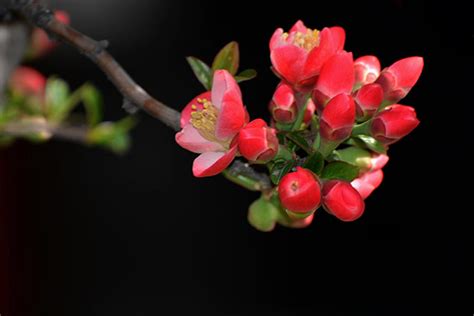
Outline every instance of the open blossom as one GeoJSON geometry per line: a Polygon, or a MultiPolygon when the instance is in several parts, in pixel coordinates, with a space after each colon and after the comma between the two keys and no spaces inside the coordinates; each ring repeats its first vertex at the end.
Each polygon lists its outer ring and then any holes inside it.
{"type": "Polygon", "coordinates": [[[240,132],[238,138],[239,153],[250,161],[254,161],[264,163],[273,159],[278,152],[279,144],[275,129],[267,126],[266,122],[261,119],[255,119],[244,127],[240,132]]]}
{"type": "Polygon", "coordinates": [[[201,177],[212,176],[218,174],[228,167],[234,158],[237,152],[237,142],[235,138],[238,133],[247,121],[247,114],[242,101],[240,88],[230,73],[225,70],[217,70],[214,74],[213,84],[211,92],[205,92],[194,99],[183,109],[181,117],[181,122],[182,130],[176,134],[176,142],[182,147],[190,151],[201,154],[194,160],[193,167],[193,174],[197,177],[201,177]]]}
{"type": "Polygon", "coordinates": [[[321,31],[310,29],[306,27],[302,21],[298,21],[286,34],[281,27],[275,31],[270,41],[271,59],[274,69],[279,75],[283,79],[298,89],[303,89],[314,84],[316,78],[325,62],[337,52],[343,49],[345,38],[345,31],[340,27],[325,28],[321,31]]]}
{"type": "Polygon", "coordinates": [[[33,68],[24,66],[20,66],[14,70],[10,78],[9,84],[11,89],[16,92],[24,96],[30,96],[43,97],[44,95],[46,84],[46,80],[45,76],[33,68]]]}
{"type": "MultiPolygon", "coordinates": [[[[41,28],[34,28],[31,35],[31,42],[29,50],[29,57],[35,58],[43,56],[47,54],[57,46],[57,43],[49,38],[48,34],[41,28]]],[[[55,18],[62,23],[66,24],[70,24],[70,18],[68,13],[64,11],[58,10],[53,13],[55,18]]]]}

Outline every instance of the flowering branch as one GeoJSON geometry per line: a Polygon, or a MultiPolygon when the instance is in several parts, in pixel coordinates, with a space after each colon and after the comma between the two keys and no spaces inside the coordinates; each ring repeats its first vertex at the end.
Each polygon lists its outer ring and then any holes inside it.
{"type": "Polygon", "coordinates": [[[175,130],[179,130],[180,126],[179,122],[180,118],[179,112],[167,106],[149,95],[141,86],[136,83],[115,59],[106,51],[107,41],[97,41],[87,36],[75,29],[57,20],[52,13],[41,1],[33,0],[11,0],[9,7],[23,16],[31,23],[45,30],[51,37],[64,42],[74,47],[93,61],[108,77],[124,97],[124,106],[130,108],[130,103],[142,109],[168,126],[175,130]]]}

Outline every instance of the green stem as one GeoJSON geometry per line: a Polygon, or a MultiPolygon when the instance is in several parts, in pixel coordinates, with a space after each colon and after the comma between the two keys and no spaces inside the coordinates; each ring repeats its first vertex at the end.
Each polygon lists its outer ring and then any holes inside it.
{"type": "Polygon", "coordinates": [[[225,170],[221,173],[224,177],[232,182],[252,191],[260,191],[263,189],[259,182],[255,180],[239,174],[236,174],[228,170],[225,170]]]}
{"type": "Polygon", "coordinates": [[[336,142],[330,141],[323,139],[321,139],[320,145],[318,150],[324,158],[328,157],[338,146],[340,143],[341,142],[336,142]]]}
{"type": "Polygon", "coordinates": [[[365,122],[360,124],[355,125],[352,131],[352,136],[361,135],[370,135],[370,128],[372,121],[373,120],[369,120],[365,122]]]}
{"type": "Polygon", "coordinates": [[[308,146],[299,142],[297,138],[293,137],[293,135],[288,133],[289,134],[285,134],[285,137],[292,141],[293,142],[306,152],[309,155],[311,155],[313,151],[312,151],[311,147],[308,146]]]}

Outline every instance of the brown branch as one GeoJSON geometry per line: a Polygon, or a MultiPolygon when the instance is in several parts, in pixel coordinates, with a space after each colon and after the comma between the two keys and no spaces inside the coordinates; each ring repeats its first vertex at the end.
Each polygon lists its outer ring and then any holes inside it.
{"type": "MultiPolygon", "coordinates": [[[[68,44],[80,51],[93,61],[103,71],[124,97],[124,108],[129,111],[133,110],[132,104],[142,109],[176,131],[180,130],[180,113],[152,97],[139,85],[135,82],[121,66],[105,49],[108,45],[107,41],[97,41],[89,37],[68,25],[63,24],[55,19],[51,11],[43,4],[41,0],[10,0],[9,8],[23,16],[31,23],[45,30],[51,37],[68,44]]],[[[230,172],[238,172],[251,178],[260,183],[263,191],[271,189],[272,185],[267,175],[256,171],[250,166],[236,160],[233,165],[229,168],[230,172]]]]}
{"type": "Polygon", "coordinates": [[[29,0],[11,0],[10,7],[25,17],[28,21],[45,30],[51,37],[66,43],[77,49],[88,57],[103,71],[124,97],[124,104],[131,103],[144,110],[148,113],[176,131],[180,129],[180,113],[150,96],[141,86],[136,83],[122,67],[106,50],[108,43],[105,41],[97,41],[87,36],[73,28],[56,20],[51,12],[41,1],[29,0]]]}
{"type": "Polygon", "coordinates": [[[89,128],[85,126],[75,126],[63,124],[58,125],[54,125],[41,118],[37,119],[32,119],[9,123],[0,127],[0,133],[11,136],[18,137],[25,137],[34,134],[41,135],[46,139],[52,137],[58,139],[66,140],[81,144],[90,144],[87,138],[89,128]]]}

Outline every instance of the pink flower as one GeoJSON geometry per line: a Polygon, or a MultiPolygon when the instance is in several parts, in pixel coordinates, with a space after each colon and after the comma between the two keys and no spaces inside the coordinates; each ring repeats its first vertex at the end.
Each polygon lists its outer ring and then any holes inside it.
{"type": "Polygon", "coordinates": [[[279,76],[298,89],[305,89],[312,86],[322,67],[327,60],[337,52],[343,49],[345,38],[345,31],[340,27],[325,28],[321,31],[309,29],[304,25],[302,21],[297,21],[287,34],[282,28],[277,29],[274,33],[270,41],[271,59],[274,69],[279,76]]]}
{"type": "Polygon", "coordinates": [[[211,92],[205,92],[194,99],[183,109],[181,117],[181,122],[182,130],[176,134],[176,142],[182,147],[190,151],[201,154],[194,160],[193,167],[193,174],[197,177],[203,177],[212,176],[218,174],[228,167],[234,158],[237,152],[237,143],[234,139],[246,122],[247,114],[242,101],[241,92],[238,85],[232,75],[225,70],[217,70],[214,74],[213,84],[211,92]]]}
{"type": "Polygon", "coordinates": [[[296,118],[297,108],[295,100],[295,96],[293,91],[290,85],[286,84],[285,82],[281,82],[277,87],[270,103],[269,108],[273,118],[276,122],[288,124],[294,122],[296,118]]]}
{"type": "Polygon", "coordinates": [[[322,191],[324,208],[331,214],[343,221],[353,221],[359,218],[363,213],[365,208],[365,204],[361,196],[356,189],[353,188],[350,183],[338,180],[332,180],[325,183],[322,191]]]}
{"type": "Polygon", "coordinates": [[[384,99],[393,103],[397,102],[406,96],[419,79],[423,68],[424,63],[422,57],[410,57],[398,61],[382,71],[376,82],[380,84],[384,91],[384,99]]]}
{"type": "Polygon", "coordinates": [[[355,105],[352,97],[346,94],[339,94],[330,101],[321,113],[320,122],[320,131],[322,138],[331,141],[342,141],[350,136],[355,122],[355,105]]]}
{"type": "Polygon", "coordinates": [[[10,88],[14,91],[22,95],[26,96],[30,96],[43,97],[45,92],[46,82],[46,78],[41,73],[34,69],[29,67],[24,66],[20,66],[14,70],[10,78],[10,88]]]}
{"type": "Polygon", "coordinates": [[[244,157],[250,161],[256,161],[262,163],[268,162],[274,158],[278,151],[279,145],[278,139],[276,135],[276,130],[267,126],[266,122],[261,119],[256,119],[249,123],[239,132],[238,141],[239,151],[244,157]]]}
{"type": "Polygon", "coordinates": [[[388,107],[384,110],[375,115],[371,124],[371,132],[373,137],[386,144],[392,144],[408,134],[417,127],[420,122],[417,118],[415,110],[413,107],[396,104],[388,107]]]}
{"type": "Polygon", "coordinates": [[[377,169],[379,170],[372,171],[365,173],[358,178],[354,179],[351,183],[352,187],[358,191],[361,196],[364,200],[378,187],[379,187],[383,180],[384,175],[382,169],[377,169]]]}
{"type": "Polygon", "coordinates": [[[310,171],[301,167],[297,167],[295,172],[291,172],[287,174],[282,178],[278,187],[278,192],[281,203],[284,208],[295,213],[306,213],[315,211],[319,207],[321,199],[321,188],[317,177],[310,171]]]}
{"type": "Polygon", "coordinates": [[[352,53],[341,51],[332,56],[324,65],[322,68],[313,91],[312,97],[319,111],[322,111],[328,101],[337,95],[342,93],[346,94],[350,94],[352,91],[354,83],[354,75],[353,60],[352,53]]]}
{"type": "MultiPolygon", "coordinates": [[[[43,30],[39,28],[34,28],[31,35],[31,41],[29,53],[29,57],[35,58],[43,56],[52,51],[57,45],[57,43],[49,38],[47,33],[43,30]]],[[[70,18],[68,13],[64,11],[58,10],[54,12],[54,17],[60,22],[64,24],[70,24],[70,18]]]]}
{"type": "Polygon", "coordinates": [[[362,87],[354,93],[354,98],[356,106],[356,112],[358,121],[362,121],[366,120],[374,115],[382,103],[384,95],[384,93],[382,88],[379,84],[373,83],[362,86],[362,87]]]}
{"type": "Polygon", "coordinates": [[[354,62],[355,85],[358,87],[375,82],[379,76],[381,67],[380,63],[377,57],[373,56],[364,56],[357,58],[354,62]]]}

